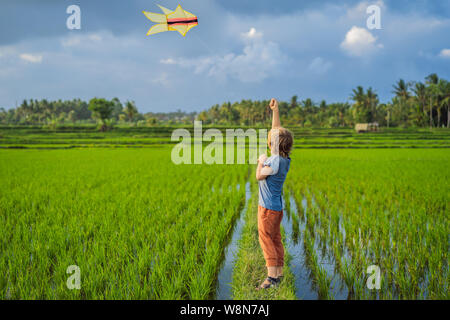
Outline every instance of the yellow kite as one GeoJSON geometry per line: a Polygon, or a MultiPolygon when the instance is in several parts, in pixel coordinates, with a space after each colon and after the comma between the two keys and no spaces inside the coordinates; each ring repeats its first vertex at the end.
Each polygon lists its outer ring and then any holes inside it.
{"type": "Polygon", "coordinates": [[[173,11],[158,5],[165,14],[160,14],[149,12],[143,11],[144,15],[150,20],[157,23],[148,30],[147,35],[149,35],[167,31],[177,31],[184,36],[193,27],[198,25],[198,20],[196,16],[184,10],[180,5],[173,11]]]}

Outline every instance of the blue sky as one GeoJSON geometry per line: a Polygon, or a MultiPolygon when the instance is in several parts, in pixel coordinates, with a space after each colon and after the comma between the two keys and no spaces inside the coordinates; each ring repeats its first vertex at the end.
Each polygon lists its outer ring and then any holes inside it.
{"type": "Polygon", "coordinates": [[[156,111],[165,112],[178,110],[198,111],[208,108],[213,104],[244,99],[267,99],[274,97],[287,101],[294,93],[301,99],[310,98],[318,102],[323,99],[329,102],[347,101],[355,86],[373,87],[384,102],[390,100],[393,83],[399,79],[423,81],[424,77],[434,72],[450,81],[450,1],[408,1],[404,0],[346,1],[254,0],[250,1],[236,0],[131,1],[99,0],[2,0],[0,7],[0,107],[9,108],[25,99],[62,99],[102,97],[135,100],[140,112],[156,111]],[[146,32],[153,24],[143,16],[142,11],[160,12],[157,3],[174,10],[179,2],[186,10],[198,15],[199,25],[191,30],[184,38],[177,32],[167,32],[147,37],[146,32]],[[68,30],[66,26],[66,7],[75,3],[81,7],[81,30],[68,30]],[[368,30],[366,7],[375,4],[381,8],[381,30],[368,30]]]}

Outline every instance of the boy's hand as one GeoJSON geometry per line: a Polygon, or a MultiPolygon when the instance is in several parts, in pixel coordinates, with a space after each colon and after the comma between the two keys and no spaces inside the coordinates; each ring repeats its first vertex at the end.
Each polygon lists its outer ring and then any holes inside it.
{"type": "Polygon", "coordinates": [[[267,155],[265,154],[261,154],[258,159],[258,162],[262,164],[267,160],[267,155]]]}
{"type": "Polygon", "coordinates": [[[278,110],[278,101],[274,98],[272,98],[270,102],[269,106],[271,109],[271,110],[275,111],[273,110],[278,110]]]}

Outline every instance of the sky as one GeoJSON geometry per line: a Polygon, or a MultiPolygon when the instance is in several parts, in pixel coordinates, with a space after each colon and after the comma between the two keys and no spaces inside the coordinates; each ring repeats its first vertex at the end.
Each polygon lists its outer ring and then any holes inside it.
{"type": "Polygon", "coordinates": [[[378,93],[381,101],[386,102],[392,98],[392,85],[401,78],[407,81],[423,81],[426,76],[434,72],[450,81],[450,1],[378,0],[373,1],[235,0],[161,0],[156,2],[148,0],[2,0],[0,4],[0,106],[8,110],[26,99],[47,99],[51,100],[80,98],[87,101],[94,97],[118,98],[122,101],[134,100],[140,112],[202,111],[218,103],[239,101],[243,99],[269,99],[273,97],[287,101],[295,94],[300,100],[311,98],[314,102],[348,102],[355,86],[372,87],[378,93]],[[198,16],[199,25],[191,29],[184,37],[176,31],[145,36],[153,23],[144,16],[142,11],[162,13],[156,4],[175,10],[179,2],[184,9],[198,16]],[[71,5],[79,5],[81,12],[81,30],[68,30],[66,23],[70,15],[65,10],[71,5]],[[380,29],[370,29],[366,21],[372,15],[365,10],[373,4],[380,8],[380,29]]]}

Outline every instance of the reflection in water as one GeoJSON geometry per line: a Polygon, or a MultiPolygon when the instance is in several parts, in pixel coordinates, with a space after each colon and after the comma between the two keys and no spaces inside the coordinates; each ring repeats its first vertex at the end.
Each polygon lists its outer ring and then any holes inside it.
{"type": "MultiPolygon", "coordinates": [[[[225,251],[225,257],[222,265],[218,275],[217,285],[216,292],[216,299],[221,300],[227,300],[231,299],[231,290],[232,274],[236,256],[238,249],[238,240],[240,239],[242,228],[244,224],[245,217],[245,213],[248,205],[248,201],[251,197],[250,182],[247,182],[245,188],[245,205],[243,209],[242,209],[235,225],[232,232],[232,237],[230,243],[226,246],[225,251]]],[[[239,191],[240,185],[237,186],[239,191]]]]}
{"type": "Polygon", "coordinates": [[[291,256],[290,267],[295,279],[296,295],[299,299],[312,300],[318,299],[318,293],[314,290],[313,285],[310,279],[310,272],[306,265],[305,257],[302,234],[305,228],[306,222],[301,220],[299,223],[299,233],[294,232],[293,224],[292,221],[298,221],[293,218],[288,218],[292,215],[298,215],[297,207],[294,198],[291,196],[289,200],[290,208],[290,213],[283,214],[282,226],[285,233],[285,248],[291,256]]]}
{"type": "MultiPolygon", "coordinates": [[[[306,255],[304,249],[304,233],[307,223],[306,210],[315,205],[314,198],[309,203],[306,198],[302,198],[300,212],[295,201],[294,197],[290,194],[289,203],[285,206],[291,211],[283,216],[282,225],[286,234],[286,248],[292,257],[290,266],[295,278],[296,294],[299,299],[319,299],[317,289],[313,283],[311,272],[306,262],[306,255]]],[[[331,289],[331,293],[334,299],[348,299],[348,291],[343,281],[337,272],[334,259],[328,246],[325,242],[321,240],[318,234],[314,234],[315,242],[314,250],[318,258],[319,264],[324,268],[328,275],[332,280],[331,289]]]]}

